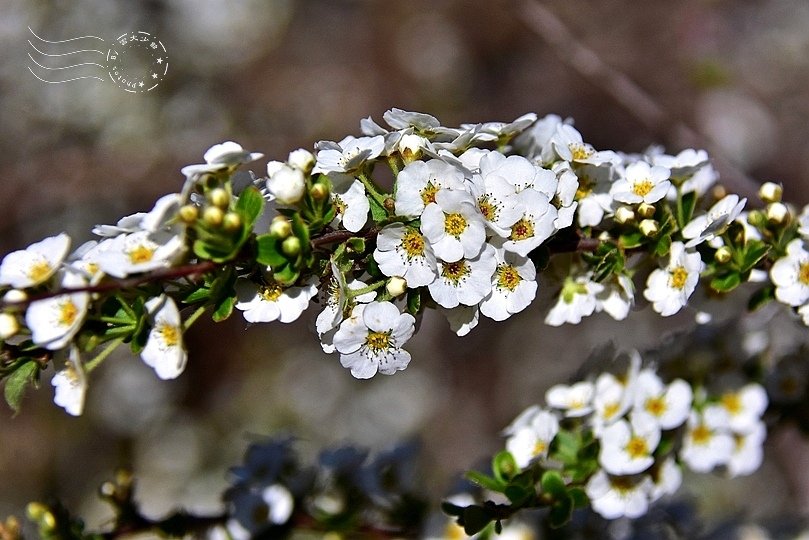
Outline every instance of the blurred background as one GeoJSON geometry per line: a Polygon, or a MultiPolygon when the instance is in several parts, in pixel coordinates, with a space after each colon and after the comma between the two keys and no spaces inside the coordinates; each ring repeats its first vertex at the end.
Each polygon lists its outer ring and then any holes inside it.
{"type": "MultiPolygon", "coordinates": [[[[574,117],[577,129],[598,149],[640,151],[657,142],[674,154],[688,144],[708,148],[723,159],[722,177],[733,185],[770,180],[784,183],[788,200],[801,205],[809,200],[809,8],[806,0],[609,0],[598,2],[583,0],[411,0],[407,2],[311,0],[36,0],[1,0],[0,21],[0,255],[65,229],[80,244],[95,223],[114,223],[120,216],[149,208],[158,196],[179,189],[182,165],[199,162],[208,146],[230,139],[271,159],[285,159],[290,150],[359,133],[359,120],[394,107],[432,113],[446,125],[516,118],[528,111],[574,117]],[[128,94],[108,81],[83,79],[56,85],[33,76],[29,40],[44,50],[28,29],[51,42],[94,34],[110,44],[121,34],[141,30],[161,39],[170,60],[166,77],[151,92],[128,94]],[[654,100],[653,113],[596,78],[583,76],[588,64],[582,46],[634,82],[654,100]]],[[[53,405],[48,374],[37,392],[30,392],[18,417],[0,410],[0,515],[21,514],[27,501],[55,495],[99,526],[107,515],[93,492],[118,464],[133,465],[146,511],[158,515],[177,505],[204,512],[218,510],[227,467],[239,461],[249,441],[268,433],[293,433],[312,454],[325,445],[351,441],[379,450],[400,439],[417,438],[423,443],[423,477],[436,497],[446,492],[456,474],[503,446],[499,431],[527,405],[542,401],[545,388],[568,380],[595,346],[611,340],[621,347],[653,346],[664,326],[646,310],[619,324],[598,315],[573,328],[552,329],[541,324],[554,291],[546,287],[534,307],[503,324],[484,322],[468,338],[457,339],[440,316],[428,314],[409,348],[414,359],[405,373],[358,382],[320,349],[312,331],[315,307],[290,327],[276,324],[248,328],[239,315],[224,323],[199,322],[188,335],[189,369],[177,381],[161,382],[139,359],[125,354],[111,359],[92,376],[85,415],[75,420],[53,405]]],[[[690,489],[697,496],[714,499],[715,514],[762,516],[809,509],[806,484],[797,473],[808,454],[807,443],[787,433],[773,437],[762,472],[747,480],[729,482],[716,479],[690,489]]],[[[665,321],[666,328],[692,325],[693,312],[665,321]]],[[[36,73],[52,82],[68,78],[40,68],[36,73]]],[[[71,50],[74,41],[43,52],[71,50]]],[[[250,167],[264,175],[264,159],[250,167]]],[[[93,75],[93,66],[81,66],[81,75],[93,75]]]]}

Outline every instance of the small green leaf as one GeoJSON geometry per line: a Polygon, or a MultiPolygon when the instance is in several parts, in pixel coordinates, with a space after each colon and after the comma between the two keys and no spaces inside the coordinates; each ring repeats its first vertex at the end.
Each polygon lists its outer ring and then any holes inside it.
{"type": "Polygon", "coordinates": [[[567,494],[566,485],[560,473],[555,470],[549,470],[544,472],[541,478],[540,483],[543,492],[553,496],[554,499],[559,499],[564,498],[567,494]]]}
{"type": "Polygon", "coordinates": [[[740,270],[743,273],[747,272],[755,267],[757,263],[767,255],[770,248],[764,242],[757,240],[750,240],[745,247],[743,261],[740,270]]]}
{"type": "Polygon", "coordinates": [[[632,233],[624,234],[619,237],[619,244],[622,248],[627,249],[632,249],[638,247],[642,245],[645,238],[641,232],[637,231],[632,233]]]}
{"type": "Polygon", "coordinates": [[[224,298],[216,304],[215,309],[212,315],[212,319],[216,322],[220,322],[227,319],[232,313],[236,300],[236,296],[230,296],[224,298]]]}
{"type": "Polygon", "coordinates": [[[671,236],[667,234],[660,236],[657,242],[655,248],[654,253],[659,257],[664,257],[669,253],[672,241],[671,236]]]}
{"type": "Polygon", "coordinates": [[[516,461],[511,453],[504,449],[494,456],[492,463],[492,468],[495,478],[502,481],[507,481],[515,476],[519,471],[516,461]]]}
{"type": "Polygon", "coordinates": [[[254,186],[248,186],[239,196],[235,209],[243,220],[244,228],[249,231],[263,211],[265,202],[259,190],[254,186]]]}
{"type": "Polygon", "coordinates": [[[478,533],[491,523],[493,520],[487,511],[482,507],[473,505],[466,508],[462,517],[464,530],[467,535],[471,536],[478,533]]]}
{"type": "Polygon", "coordinates": [[[503,492],[504,494],[514,506],[523,506],[528,501],[537,495],[532,486],[527,487],[519,485],[512,485],[507,486],[503,492]]]}
{"type": "Polygon", "coordinates": [[[476,471],[469,471],[464,475],[468,480],[486,489],[497,492],[503,492],[506,484],[492,477],[476,471]]]}
{"type": "Polygon", "coordinates": [[[422,305],[422,294],[421,296],[422,288],[417,288],[415,289],[408,289],[407,296],[407,312],[414,316],[418,314],[421,309],[422,305]]]}
{"type": "Polygon", "coordinates": [[[345,244],[346,244],[347,248],[355,253],[363,253],[365,250],[366,243],[364,238],[354,237],[347,240],[345,244]]]}
{"type": "Polygon", "coordinates": [[[260,264],[275,268],[283,266],[288,262],[281,250],[281,241],[273,235],[265,234],[257,237],[257,252],[256,261],[260,264]]]}
{"type": "Polygon", "coordinates": [[[376,223],[380,222],[384,220],[388,217],[388,213],[383,206],[379,203],[372,197],[368,197],[372,218],[376,223]]]}
{"type": "Polygon", "coordinates": [[[676,217],[678,225],[680,229],[684,228],[686,224],[690,222],[694,211],[697,199],[697,193],[693,191],[679,195],[677,202],[676,217]]]}
{"type": "Polygon", "coordinates": [[[710,283],[710,287],[716,292],[725,293],[734,289],[741,284],[741,275],[737,272],[732,271],[727,274],[713,278],[710,283]]]}
{"type": "Polygon", "coordinates": [[[307,250],[310,245],[310,239],[309,230],[306,223],[298,213],[292,215],[292,233],[301,240],[302,249],[307,250]]]}
{"type": "Polygon", "coordinates": [[[572,497],[566,493],[565,493],[563,497],[554,502],[551,507],[548,517],[549,524],[551,528],[559,528],[571,521],[574,504],[572,497]]]}
{"type": "Polygon", "coordinates": [[[291,265],[287,265],[280,270],[273,273],[273,279],[283,286],[289,286],[293,285],[298,278],[300,273],[294,269],[291,265]]]}
{"type": "Polygon", "coordinates": [[[211,289],[205,286],[201,286],[201,287],[193,291],[189,294],[183,299],[183,303],[190,304],[200,302],[206,300],[211,296],[211,289]]]}
{"type": "Polygon", "coordinates": [[[6,401],[15,414],[19,412],[25,391],[30,384],[35,384],[38,379],[40,369],[38,363],[32,359],[27,359],[27,361],[21,363],[11,375],[6,379],[4,391],[4,396],[6,401]]]}
{"type": "Polygon", "coordinates": [[[590,503],[589,497],[587,495],[584,489],[580,487],[573,487],[568,490],[568,494],[573,502],[574,508],[583,508],[587,507],[590,503]]]}

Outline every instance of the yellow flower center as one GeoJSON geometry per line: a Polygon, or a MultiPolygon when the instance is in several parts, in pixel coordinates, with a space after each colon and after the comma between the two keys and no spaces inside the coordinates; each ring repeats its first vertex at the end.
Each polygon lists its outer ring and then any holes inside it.
{"type": "Polygon", "coordinates": [[[738,394],[734,393],[725,393],[721,398],[721,403],[724,408],[732,415],[736,415],[740,413],[743,409],[741,400],[738,394]]]}
{"type": "Polygon", "coordinates": [[[470,273],[470,269],[465,260],[461,260],[453,263],[446,263],[442,262],[442,269],[441,273],[442,277],[447,279],[457,286],[460,281],[467,275],[470,273]]]}
{"type": "Polygon", "coordinates": [[[589,158],[594,152],[589,148],[583,145],[579,144],[569,145],[572,154],[573,160],[581,160],[589,158]]]}
{"type": "Polygon", "coordinates": [[[584,176],[579,178],[579,184],[575,196],[575,200],[580,200],[592,193],[593,189],[593,181],[588,177],[584,176]]]}
{"type": "Polygon", "coordinates": [[[798,277],[799,281],[804,285],[809,285],[809,262],[800,264],[798,277]]]}
{"type": "Polygon", "coordinates": [[[28,277],[36,283],[40,283],[49,277],[53,273],[53,269],[47,261],[37,261],[29,268],[28,273],[28,277]]]}
{"type": "Polygon", "coordinates": [[[446,214],[445,219],[445,231],[449,234],[457,238],[464,232],[467,227],[467,221],[460,213],[452,213],[450,214],[446,214]]]}
{"type": "Polygon", "coordinates": [[[615,476],[610,478],[610,486],[621,493],[626,493],[632,491],[634,487],[634,484],[630,476],[615,476]]]}
{"type": "Polygon", "coordinates": [[[333,203],[335,207],[335,210],[338,215],[343,215],[347,207],[346,203],[338,196],[340,195],[333,194],[333,203]]]}
{"type": "Polygon", "coordinates": [[[387,350],[391,347],[391,331],[383,332],[379,332],[373,331],[369,332],[365,340],[365,346],[374,353],[387,350]]]}
{"type": "Polygon", "coordinates": [[[156,250],[145,245],[141,244],[132,249],[127,253],[129,257],[132,264],[140,264],[145,263],[151,261],[156,250]]]}
{"type": "Polygon", "coordinates": [[[691,433],[691,438],[694,444],[699,445],[705,445],[709,443],[712,437],[713,433],[705,424],[700,424],[694,428],[691,433]]]}
{"type": "Polygon", "coordinates": [[[408,229],[402,238],[401,245],[405,252],[408,259],[412,259],[414,257],[420,257],[424,255],[425,245],[424,239],[420,233],[412,229],[408,229]]]}
{"type": "Polygon", "coordinates": [[[282,294],[283,290],[280,286],[276,284],[268,285],[263,287],[259,290],[259,294],[264,300],[269,301],[276,301],[282,294]]]}
{"type": "Polygon", "coordinates": [[[632,192],[640,197],[644,197],[654,188],[654,184],[649,179],[645,179],[634,183],[632,187],[632,192]]]}
{"type": "Polygon", "coordinates": [[[605,419],[609,419],[616,415],[620,409],[620,402],[611,402],[605,406],[602,414],[605,419]]]}
{"type": "Polygon", "coordinates": [[[534,226],[532,222],[526,218],[522,218],[512,226],[509,239],[513,241],[521,241],[530,238],[534,236],[534,226]]]}
{"type": "Polygon", "coordinates": [[[632,459],[636,459],[648,456],[649,450],[647,443],[644,439],[638,436],[633,436],[626,445],[625,449],[626,451],[632,459]]]}
{"type": "Polygon", "coordinates": [[[644,405],[644,409],[648,412],[654,416],[659,417],[663,415],[667,409],[666,404],[663,398],[659,397],[650,397],[645,401],[644,405]]]}
{"type": "Polygon", "coordinates": [[[516,268],[506,263],[498,265],[496,272],[498,278],[497,281],[497,286],[502,289],[507,289],[510,291],[514,291],[522,280],[516,268]]]}
{"type": "Polygon", "coordinates": [[[464,540],[469,538],[466,534],[463,528],[454,522],[451,522],[446,525],[444,532],[444,537],[448,540],[464,540]]]}
{"type": "Polygon", "coordinates": [[[72,300],[68,299],[59,304],[58,324],[61,326],[66,327],[72,326],[78,317],[79,311],[77,307],[72,300]]]}
{"type": "Polygon", "coordinates": [[[180,329],[177,326],[166,323],[161,323],[158,327],[157,331],[162,338],[164,344],[168,347],[175,347],[180,343],[181,333],[180,329]]]}
{"type": "Polygon", "coordinates": [[[434,185],[432,182],[428,182],[426,186],[420,191],[421,198],[425,205],[435,202],[435,196],[438,190],[438,186],[434,185]]]}
{"type": "Polygon", "coordinates": [[[497,214],[497,207],[489,200],[488,196],[484,195],[478,199],[478,207],[482,214],[486,220],[491,222],[496,220],[497,214]]]}
{"type": "Polygon", "coordinates": [[[676,289],[681,290],[685,287],[688,276],[687,270],[683,266],[679,266],[670,271],[670,277],[669,284],[672,288],[676,289]]]}
{"type": "Polygon", "coordinates": [[[535,444],[532,450],[532,455],[537,456],[545,453],[548,447],[548,445],[544,442],[546,441],[538,440],[535,444]]]}

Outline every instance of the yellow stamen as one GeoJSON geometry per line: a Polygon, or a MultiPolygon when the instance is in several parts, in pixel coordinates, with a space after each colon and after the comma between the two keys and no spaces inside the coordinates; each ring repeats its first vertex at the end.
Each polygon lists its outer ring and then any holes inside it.
{"type": "Polygon", "coordinates": [[[464,277],[470,273],[470,269],[465,260],[461,260],[453,263],[446,263],[442,262],[442,269],[441,273],[442,277],[447,279],[457,286],[458,284],[464,277]]]}
{"type": "Polygon", "coordinates": [[[78,317],[79,311],[77,307],[73,302],[73,301],[69,299],[59,304],[59,313],[58,322],[60,326],[67,327],[72,326],[78,317]]]}
{"type": "Polygon", "coordinates": [[[721,402],[723,407],[732,415],[736,415],[740,413],[743,409],[742,403],[740,398],[738,394],[734,393],[725,393],[721,398],[721,402]]]}
{"type": "Polygon", "coordinates": [[[431,203],[435,203],[435,196],[439,188],[431,182],[428,182],[424,189],[421,190],[420,193],[423,203],[424,201],[425,206],[431,203]]]}
{"type": "Polygon", "coordinates": [[[644,197],[654,188],[654,184],[648,179],[633,183],[632,192],[640,197],[644,197]]]}
{"type": "Polygon", "coordinates": [[[804,285],[809,285],[809,262],[801,264],[799,268],[799,273],[798,278],[800,282],[804,285]]]}
{"type": "Polygon", "coordinates": [[[49,277],[53,273],[53,269],[47,261],[37,261],[29,268],[28,273],[28,277],[36,283],[40,283],[49,277]]]}
{"type": "Polygon", "coordinates": [[[389,349],[391,346],[391,331],[383,332],[377,332],[371,331],[367,336],[365,340],[365,346],[373,352],[375,353],[389,349]]]}
{"type": "Polygon", "coordinates": [[[408,229],[402,238],[401,245],[405,252],[408,259],[412,259],[414,257],[420,257],[424,255],[425,245],[424,239],[420,233],[413,229],[408,229]]]}
{"type": "Polygon", "coordinates": [[[151,261],[153,257],[156,250],[145,245],[141,244],[132,249],[127,253],[129,257],[132,264],[142,264],[151,261]]]}
{"type": "Polygon", "coordinates": [[[670,271],[670,278],[669,283],[672,288],[676,289],[681,290],[685,287],[688,276],[687,270],[683,266],[679,266],[670,271]]]}
{"type": "Polygon", "coordinates": [[[511,228],[510,240],[517,241],[525,240],[534,236],[534,226],[532,222],[526,218],[522,218],[516,223],[511,228]]]}
{"type": "Polygon", "coordinates": [[[497,286],[502,289],[507,289],[510,291],[514,291],[522,280],[516,268],[511,265],[503,263],[498,266],[496,272],[498,277],[497,286]]]}
{"type": "Polygon", "coordinates": [[[691,431],[691,438],[694,444],[699,445],[707,445],[710,441],[714,433],[704,424],[700,424],[691,431]]]}
{"type": "Polygon", "coordinates": [[[166,323],[162,323],[158,326],[157,330],[161,336],[164,344],[168,347],[175,347],[180,343],[181,335],[181,331],[177,326],[166,323]]]}
{"type": "Polygon", "coordinates": [[[278,284],[273,284],[262,287],[259,291],[259,294],[264,300],[269,301],[276,301],[282,294],[283,290],[278,284]]]}
{"type": "Polygon", "coordinates": [[[466,230],[468,224],[465,218],[460,213],[453,213],[445,215],[445,231],[449,234],[457,238],[466,230]]]}
{"type": "Polygon", "coordinates": [[[664,399],[660,397],[650,397],[645,401],[644,405],[644,409],[651,414],[657,417],[659,417],[663,415],[667,409],[666,404],[664,399]]]}
{"type": "Polygon", "coordinates": [[[636,459],[648,456],[649,454],[649,449],[646,441],[642,438],[638,436],[633,436],[627,444],[625,448],[626,451],[632,459],[636,459]]]}

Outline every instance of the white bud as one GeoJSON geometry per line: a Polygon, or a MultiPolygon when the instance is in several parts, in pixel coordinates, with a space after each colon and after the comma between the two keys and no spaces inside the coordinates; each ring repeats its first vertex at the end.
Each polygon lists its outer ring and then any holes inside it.
{"type": "Polygon", "coordinates": [[[775,202],[768,205],[766,209],[766,214],[768,222],[777,225],[779,225],[785,222],[789,216],[789,210],[783,203],[775,202]]]}
{"type": "Polygon", "coordinates": [[[387,292],[394,298],[399,296],[405,293],[407,289],[407,283],[405,279],[401,277],[395,276],[388,280],[386,287],[387,292]]]}
{"type": "Polygon", "coordinates": [[[307,173],[314,167],[315,161],[315,156],[307,150],[303,149],[298,149],[291,152],[288,157],[288,164],[293,167],[307,173]]]}
{"type": "Polygon", "coordinates": [[[288,165],[281,161],[274,160],[267,163],[267,171],[268,177],[272,177],[276,172],[288,165]]]}
{"type": "Polygon", "coordinates": [[[658,223],[654,220],[650,219],[645,219],[640,222],[639,227],[642,234],[647,237],[651,237],[656,235],[659,231],[658,223]]]}
{"type": "Polygon", "coordinates": [[[621,206],[616,210],[615,215],[615,221],[621,224],[625,224],[630,222],[635,219],[635,214],[633,210],[625,206],[621,206]]]}
{"type": "Polygon", "coordinates": [[[27,294],[23,291],[18,289],[11,289],[4,295],[3,300],[8,303],[15,303],[24,302],[28,298],[27,294]]]}
{"type": "Polygon", "coordinates": [[[426,144],[426,139],[418,135],[412,134],[404,134],[398,142],[398,148],[405,162],[409,163],[420,158],[422,154],[422,150],[426,144]]]}
{"type": "Polygon", "coordinates": [[[8,313],[0,313],[0,339],[5,340],[15,335],[19,330],[19,324],[16,317],[8,313]]]}
{"type": "Polygon", "coordinates": [[[759,197],[766,203],[780,202],[782,197],[783,189],[781,185],[771,182],[767,182],[762,184],[759,190],[759,197]]]}
{"type": "Polygon", "coordinates": [[[267,189],[281,204],[290,205],[294,204],[301,200],[305,192],[305,180],[303,172],[299,169],[283,164],[283,166],[270,175],[266,183],[267,189]]]}

